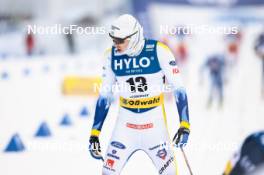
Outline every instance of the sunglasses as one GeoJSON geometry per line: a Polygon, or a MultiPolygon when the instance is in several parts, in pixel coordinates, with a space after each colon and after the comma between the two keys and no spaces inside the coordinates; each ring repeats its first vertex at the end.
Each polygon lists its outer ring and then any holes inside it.
{"type": "Polygon", "coordinates": [[[120,38],[112,36],[109,32],[109,35],[112,39],[114,44],[122,44],[126,41],[125,40],[131,37],[137,33],[137,31],[132,34],[124,38],[120,38]]]}

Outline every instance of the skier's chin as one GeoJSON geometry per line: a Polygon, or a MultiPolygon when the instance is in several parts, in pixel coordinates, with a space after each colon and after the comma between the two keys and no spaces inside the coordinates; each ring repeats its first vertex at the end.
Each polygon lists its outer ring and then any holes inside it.
{"type": "Polygon", "coordinates": [[[120,53],[124,53],[125,50],[121,49],[117,49],[117,52],[120,53]]]}

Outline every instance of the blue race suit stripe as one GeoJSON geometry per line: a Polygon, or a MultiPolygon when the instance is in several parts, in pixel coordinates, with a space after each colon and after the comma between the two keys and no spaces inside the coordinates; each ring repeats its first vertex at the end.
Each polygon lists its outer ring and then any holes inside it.
{"type": "Polygon", "coordinates": [[[180,121],[185,121],[189,123],[189,118],[188,101],[186,92],[184,88],[180,88],[176,90],[175,89],[174,94],[176,101],[177,108],[180,119],[180,121]]]}
{"type": "Polygon", "coordinates": [[[109,110],[110,104],[110,99],[105,97],[99,96],[98,100],[97,101],[96,108],[95,112],[94,123],[92,128],[97,130],[101,131],[102,126],[103,126],[104,121],[109,110]]]}

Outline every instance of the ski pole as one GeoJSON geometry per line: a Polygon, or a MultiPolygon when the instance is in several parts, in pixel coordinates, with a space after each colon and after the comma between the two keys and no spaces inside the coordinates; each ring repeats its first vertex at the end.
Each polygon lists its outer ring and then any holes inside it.
{"type": "Polygon", "coordinates": [[[185,162],[187,166],[190,173],[190,175],[193,175],[191,168],[186,155],[182,147],[180,147],[182,153],[184,157],[185,162]]]}

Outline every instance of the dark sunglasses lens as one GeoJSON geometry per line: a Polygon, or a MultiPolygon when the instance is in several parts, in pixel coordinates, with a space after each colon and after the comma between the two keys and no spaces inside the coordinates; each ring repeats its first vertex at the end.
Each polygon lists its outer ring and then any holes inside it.
{"type": "Polygon", "coordinates": [[[113,39],[113,42],[116,44],[120,44],[124,43],[125,39],[113,39]]]}

